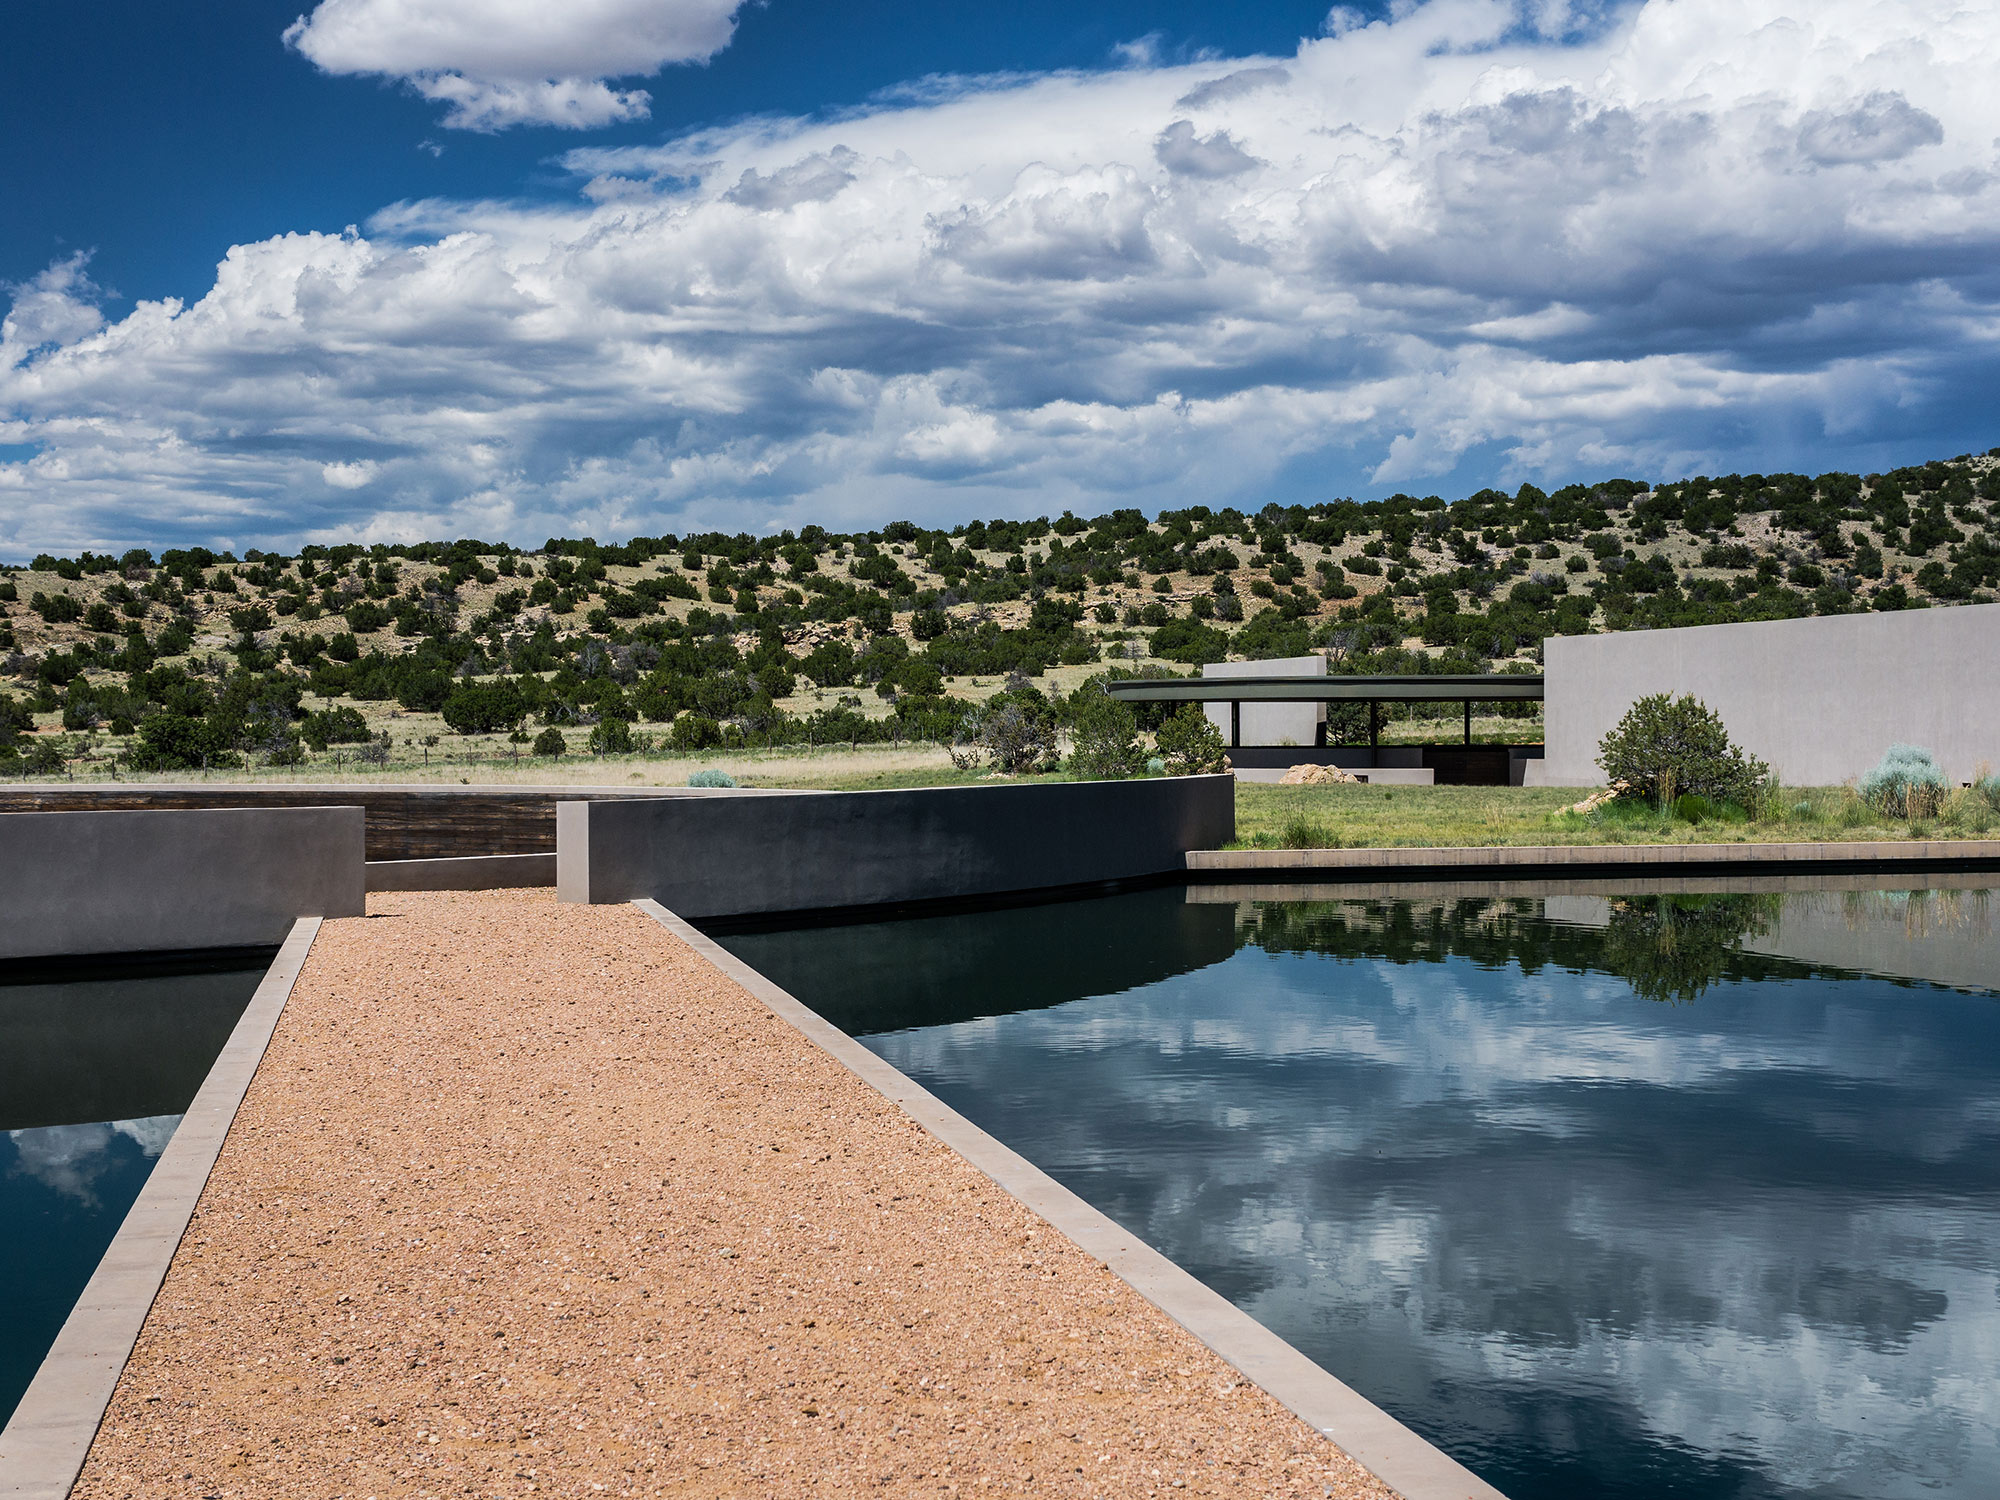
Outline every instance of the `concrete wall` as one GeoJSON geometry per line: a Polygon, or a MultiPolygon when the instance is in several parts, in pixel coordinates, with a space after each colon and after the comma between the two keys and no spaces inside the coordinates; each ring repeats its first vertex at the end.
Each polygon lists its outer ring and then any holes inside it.
{"type": "Polygon", "coordinates": [[[1981,760],[2000,768],[2000,604],[1547,639],[1545,646],[1545,759],[1528,765],[1527,785],[1594,786],[1605,779],[1596,762],[1599,741],[1638,697],[1660,692],[1693,693],[1720,715],[1734,739],[1794,784],[1833,785],[1867,772],[1893,742],[1913,743],[1933,751],[1954,783],[1970,780],[1981,760]]]}
{"type": "Polygon", "coordinates": [[[360,808],[30,813],[0,816],[0,959],[281,944],[300,916],[352,916],[364,913],[364,814],[360,808]]]}
{"type": "MultiPolygon", "coordinates": [[[[1320,726],[1326,720],[1324,703],[1243,703],[1240,707],[1241,739],[1233,742],[1248,746],[1276,746],[1284,743],[1308,747],[1316,745],[1320,726]]],[[[1204,679],[1263,676],[1326,677],[1326,657],[1316,654],[1307,657],[1207,664],[1201,669],[1204,679]]],[[[1231,704],[1224,702],[1204,704],[1204,710],[1227,744],[1232,743],[1231,704]]]]}
{"type": "Polygon", "coordinates": [[[687,918],[820,910],[1047,889],[1181,871],[1186,850],[1217,847],[1234,837],[1233,777],[1206,777],[708,799],[562,803],[557,809],[559,899],[602,904],[650,896],[687,918]]]}

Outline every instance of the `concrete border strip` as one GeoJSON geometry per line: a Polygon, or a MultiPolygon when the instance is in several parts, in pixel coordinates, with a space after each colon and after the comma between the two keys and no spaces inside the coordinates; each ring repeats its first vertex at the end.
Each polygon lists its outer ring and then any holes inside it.
{"type": "Polygon", "coordinates": [[[86,1460],[108,1404],[323,920],[302,916],[294,925],[0,1436],[0,1495],[10,1500],[65,1500],[86,1460]]]}
{"type": "Polygon", "coordinates": [[[1932,840],[1897,841],[1644,844],[1620,845],[1370,847],[1284,850],[1192,850],[1185,855],[1186,869],[1198,873],[1247,872],[1345,877],[1387,876],[1392,872],[1533,871],[1559,875],[1634,871],[1661,874],[1676,870],[1778,873],[1788,867],[1823,869],[1828,866],[1926,871],[2000,866],[2000,840],[1932,840]]]}
{"type": "Polygon", "coordinates": [[[933,1136],[1105,1266],[1139,1294],[1408,1500],[1504,1500],[1502,1493],[1316,1364],[1294,1347],[942,1101],[655,900],[643,898],[632,903],[930,1132],[933,1136]]]}

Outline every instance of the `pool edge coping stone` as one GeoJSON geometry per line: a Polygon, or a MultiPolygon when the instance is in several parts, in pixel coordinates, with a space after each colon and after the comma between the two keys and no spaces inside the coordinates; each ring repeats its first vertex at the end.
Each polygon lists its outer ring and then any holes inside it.
{"type": "Polygon", "coordinates": [[[1306,849],[1191,850],[1184,857],[1189,874],[1238,872],[1379,875],[1389,872],[1556,870],[1584,874],[1668,866],[1718,870],[1771,870],[1773,866],[1821,867],[1831,865],[1916,869],[1946,869],[2000,863],[2000,840],[1931,840],[1896,841],[1448,846],[1388,846],[1306,849]]]}
{"type": "Polygon", "coordinates": [[[65,1322],[0,1436],[0,1493],[7,1500],[66,1500],[93,1446],[110,1401],[324,919],[310,916],[297,918],[65,1322]]]}
{"type": "Polygon", "coordinates": [[[638,897],[631,904],[670,932],[1013,1198],[1041,1217],[1147,1301],[1407,1500],[1506,1500],[1504,1494],[1324,1369],[1299,1350],[965,1117],[656,900],[638,897]]]}

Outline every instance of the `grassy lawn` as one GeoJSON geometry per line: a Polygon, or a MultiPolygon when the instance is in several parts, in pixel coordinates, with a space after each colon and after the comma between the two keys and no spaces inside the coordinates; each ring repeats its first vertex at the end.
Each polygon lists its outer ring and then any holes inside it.
{"type": "Polygon", "coordinates": [[[1846,788],[1782,788],[1757,818],[1696,824],[1660,816],[1650,808],[1609,807],[1587,817],[1561,816],[1559,810],[1585,797],[1585,790],[1558,788],[1303,786],[1239,783],[1236,795],[1238,848],[1486,846],[1633,843],[1844,841],[2000,836],[2000,815],[1977,792],[1957,790],[1940,817],[1923,823],[1881,818],[1846,788]]]}

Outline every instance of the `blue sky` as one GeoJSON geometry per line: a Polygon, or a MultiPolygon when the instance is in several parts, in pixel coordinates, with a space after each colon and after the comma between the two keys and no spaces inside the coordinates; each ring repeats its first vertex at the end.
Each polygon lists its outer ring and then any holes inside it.
{"type": "Polygon", "coordinates": [[[1032,0],[1004,7],[673,0],[350,0],[72,5],[22,0],[0,46],[0,307],[0,554],[198,540],[221,545],[770,527],[1319,498],[1707,470],[1869,468],[1991,446],[2000,169],[2000,16],[1950,0],[1430,0],[1391,8],[1032,0]]]}
{"type": "MultiPolygon", "coordinates": [[[[107,306],[128,308],[135,297],[198,299],[213,283],[216,262],[227,246],[303,228],[337,232],[397,200],[434,196],[546,196],[569,192],[568,176],[547,170],[548,158],[576,143],[575,133],[550,128],[470,133],[439,128],[440,109],[387,79],[325,76],[281,39],[303,0],[207,0],[198,6],[124,0],[84,7],[58,0],[20,0],[10,8],[0,60],[0,188],[10,209],[0,220],[0,281],[22,283],[78,248],[93,250],[92,279],[116,291],[107,306]]],[[[589,132],[592,144],[642,145],[682,129],[759,114],[807,114],[863,104],[872,94],[927,75],[1101,68],[1119,61],[1117,48],[1152,36],[1162,55],[1286,53],[1321,28],[1327,7],[1315,1],[1242,6],[1174,0],[1077,5],[1070,0],[1020,0],[1005,6],[860,0],[834,5],[779,0],[740,11],[735,39],[705,65],[667,68],[652,85],[651,118],[589,132]]]]}

